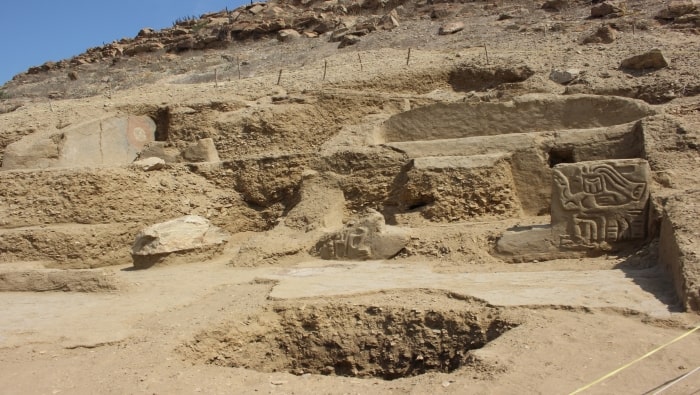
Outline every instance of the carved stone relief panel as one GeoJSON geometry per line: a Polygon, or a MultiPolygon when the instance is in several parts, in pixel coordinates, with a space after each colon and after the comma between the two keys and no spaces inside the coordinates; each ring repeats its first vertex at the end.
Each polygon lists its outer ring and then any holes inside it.
{"type": "Polygon", "coordinates": [[[323,259],[356,260],[379,259],[387,259],[397,254],[409,242],[409,235],[404,229],[386,225],[383,215],[376,211],[369,209],[364,215],[350,220],[342,229],[324,235],[315,247],[315,253],[323,259]]]}
{"type": "Polygon", "coordinates": [[[558,240],[560,248],[575,248],[580,247],[595,248],[614,243],[646,237],[647,227],[650,171],[648,163],[641,159],[622,159],[560,164],[553,168],[552,206],[551,211],[553,236],[558,240]]]}

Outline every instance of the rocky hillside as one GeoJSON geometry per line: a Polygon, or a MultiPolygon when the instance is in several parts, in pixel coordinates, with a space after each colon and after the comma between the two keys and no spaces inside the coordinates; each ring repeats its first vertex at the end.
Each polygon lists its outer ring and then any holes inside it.
{"type": "MultiPolygon", "coordinates": [[[[437,39],[444,49],[483,46],[511,41],[508,50],[539,49],[548,42],[573,34],[575,44],[596,47],[601,51],[623,36],[641,34],[659,29],[694,35],[700,28],[700,12],[693,0],[675,1],[665,4],[654,2],[605,2],[591,5],[584,1],[553,0],[542,3],[514,1],[474,2],[396,0],[388,1],[341,0],[337,1],[316,1],[255,3],[235,9],[182,18],[173,23],[173,27],[160,30],[144,28],[133,39],[121,39],[62,61],[45,63],[16,76],[3,87],[4,97],[17,99],[85,97],[154,82],[177,74],[183,82],[213,81],[219,72],[221,79],[242,78],[280,67],[295,68],[316,61],[332,53],[329,48],[341,49],[354,46],[358,49],[379,48],[431,48],[437,39]],[[527,47],[520,47],[515,41],[542,35],[527,47]],[[280,47],[295,48],[283,56],[274,52],[287,52],[280,47]],[[312,54],[303,49],[307,44],[315,49],[312,54]],[[305,46],[291,43],[306,38],[305,46]],[[439,35],[455,35],[449,39],[434,37],[439,35]],[[470,26],[465,26],[464,19],[469,18],[470,26]]],[[[667,83],[662,86],[647,80],[640,84],[607,84],[606,92],[638,97],[650,102],[666,102],[679,94],[692,95],[700,91],[698,82],[682,73],[674,85],[667,83]]],[[[692,58],[690,48],[685,46],[679,56],[692,58]]],[[[578,76],[574,84],[586,85],[586,79],[578,76]]],[[[693,59],[685,59],[690,67],[697,66],[693,59]]],[[[4,103],[4,111],[18,106],[4,103]]],[[[583,51],[569,46],[576,56],[583,51]]],[[[577,86],[575,91],[586,91],[585,87],[577,86]]],[[[605,73],[597,73],[604,78],[611,78],[605,73]]]]}

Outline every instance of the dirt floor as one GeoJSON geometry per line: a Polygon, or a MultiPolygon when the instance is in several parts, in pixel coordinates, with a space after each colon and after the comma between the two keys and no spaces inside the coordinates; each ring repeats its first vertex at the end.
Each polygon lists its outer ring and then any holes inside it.
{"type": "MultiPolygon", "coordinates": [[[[422,393],[434,391],[449,393],[547,393],[572,391],[680,335],[694,324],[694,317],[672,312],[663,300],[669,296],[669,285],[663,286],[664,276],[655,271],[643,270],[627,274],[619,270],[555,271],[529,271],[439,275],[430,264],[309,262],[288,268],[227,268],[221,261],[140,271],[110,270],[120,284],[120,291],[105,293],[3,293],[3,336],[2,387],[6,393],[86,393],[96,390],[107,393],[190,393],[264,392],[269,393],[422,393]],[[337,344],[340,352],[362,348],[372,340],[378,349],[396,350],[393,363],[400,365],[400,355],[407,352],[409,360],[420,354],[436,365],[436,372],[386,381],[400,374],[420,374],[422,370],[388,364],[380,368],[366,365],[368,375],[355,378],[334,376],[344,372],[323,344],[337,344]],[[280,343],[282,337],[318,333],[318,327],[326,330],[296,352],[280,343]],[[489,341],[483,347],[471,352],[452,331],[471,341],[489,341]],[[438,360],[463,352],[458,367],[439,366],[438,360]],[[428,326],[434,342],[425,333],[407,332],[416,321],[428,326]],[[373,316],[380,326],[366,324],[373,316]],[[395,325],[393,333],[380,325],[395,325]],[[472,327],[454,327],[472,322],[472,327]],[[290,320],[299,326],[289,329],[290,320]]],[[[698,337],[692,336],[666,348],[593,389],[588,393],[644,393],[694,369],[698,359],[698,337]]],[[[667,393],[692,393],[698,386],[697,378],[690,376],[667,393]]],[[[352,361],[361,362],[358,353],[352,361]]]]}
{"type": "MultiPolygon", "coordinates": [[[[373,13],[382,16],[398,5],[398,27],[367,32],[356,44],[339,49],[329,34],[281,43],[272,35],[230,43],[226,48],[170,53],[159,51],[71,67],[78,79],[67,78],[67,68],[22,75],[4,86],[0,109],[0,265],[0,394],[326,393],[331,394],[453,393],[458,394],[571,393],[700,325],[699,143],[700,129],[700,38],[695,10],[673,21],[654,18],[668,6],[660,1],[629,2],[623,15],[592,20],[589,3],[570,2],[558,11],[544,10],[538,2],[427,3],[406,1],[347,15],[346,24],[373,13]],[[552,168],[559,163],[645,158],[650,170],[648,216],[643,239],[595,250],[512,254],[500,254],[496,245],[506,231],[542,228],[551,222],[552,168]],[[156,123],[155,142],[140,152],[165,159],[164,167],[147,171],[129,161],[57,167],[52,165],[87,121],[145,115],[156,123]],[[140,229],[185,215],[200,215],[231,236],[224,246],[156,257],[148,269],[135,270],[130,249],[140,229]],[[335,240],[369,212],[382,219],[382,231],[406,242],[386,258],[320,260],[323,241],[335,240]],[[632,71],[619,68],[622,59],[659,47],[669,62],[669,67],[632,71]],[[192,144],[212,138],[218,160],[191,160],[192,144]],[[614,29],[614,42],[581,43],[603,25],[614,29]],[[578,77],[564,85],[550,80],[552,70],[575,70],[578,77]],[[463,31],[438,36],[438,29],[447,22],[465,22],[463,31]]],[[[700,394],[700,332],[694,332],[582,392],[588,394],[700,394]],[[692,373],[666,390],[668,383],[692,373]]]]}

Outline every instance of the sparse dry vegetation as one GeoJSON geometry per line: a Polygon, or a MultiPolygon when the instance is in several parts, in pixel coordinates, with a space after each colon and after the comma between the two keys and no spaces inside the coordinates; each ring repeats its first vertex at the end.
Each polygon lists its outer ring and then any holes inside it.
{"type": "Polygon", "coordinates": [[[193,22],[198,20],[199,18],[196,16],[192,15],[188,15],[186,16],[180,17],[174,20],[172,24],[173,27],[181,25],[185,25],[185,26],[189,25],[193,22]]]}

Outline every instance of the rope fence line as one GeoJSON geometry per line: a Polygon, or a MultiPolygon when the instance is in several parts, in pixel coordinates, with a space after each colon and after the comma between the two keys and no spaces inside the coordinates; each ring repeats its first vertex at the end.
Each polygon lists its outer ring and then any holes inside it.
{"type": "MultiPolygon", "coordinates": [[[[373,66],[378,65],[384,67],[393,60],[405,67],[409,67],[416,58],[415,54],[420,52],[408,48],[406,57],[391,56],[384,59],[369,61],[361,56],[360,52],[357,52],[357,61],[344,62],[324,60],[319,61],[317,66],[304,64],[300,66],[294,67],[281,68],[279,72],[271,72],[247,77],[242,75],[241,70],[241,63],[239,59],[236,63],[230,63],[224,70],[230,70],[235,69],[238,79],[251,81],[262,80],[268,80],[272,81],[275,76],[277,77],[277,85],[283,84],[283,78],[279,77],[282,69],[285,76],[294,76],[303,73],[318,72],[320,77],[320,81],[326,81],[326,75],[330,76],[329,70],[345,67],[352,67],[357,68],[361,72],[367,71],[368,66],[373,66]]],[[[477,54],[473,58],[482,56],[489,65],[489,60],[495,58],[493,56],[523,53],[534,53],[539,51],[499,51],[497,52],[489,51],[485,45],[481,45],[462,49],[459,51],[462,55],[465,52],[474,52],[477,54]]],[[[234,82],[232,79],[228,82],[234,82]]],[[[215,68],[215,76],[217,72],[215,68]]],[[[221,82],[221,78],[217,81],[221,82]]]]}
{"type": "MultiPolygon", "coordinates": [[[[420,59],[420,52],[408,47],[405,57],[396,56],[387,56],[383,59],[375,60],[368,60],[366,54],[363,58],[359,52],[348,56],[356,57],[356,61],[334,61],[326,59],[319,60],[317,65],[303,64],[299,66],[292,66],[280,68],[275,72],[246,76],[242,75],[241,62],[237,56],[236,63],[231,63],[223,66],[225,70],[234,70],[231,74],[236,75],[238,80],[246,80],[250,81],[263,80],[275,81],[273,77],[277,77],[277,85],[283,84],[282,71],[285,77],[290,78],[302,73],[318,72],[320,81],[325,81],[332,76],[332,70],[345,67],[355,68],[361,72],[368,71],[368,67],[379,65],[385,67],[389,62],[408,67],[414,64],[413,60],[420,59]]],[[[479,45],[457,51],[464,57],[465,52],[470,53],[472,59],[482,57],[487,65],[491,64],[493,59],[520,54],[542,54],[542,51],[524,50],[511,50],[495,51],[484,45],[479,45]]],[[[696,54],[692,51],[664,51],[666,56],[696,54]]],[[[559,53],[564,55],[568,52],[564,50],[555,51],[547,50],[547,54],[559,53]]],[[[458,62],[463,61],[469,58],[461,58],[458,62]]],[[[215,70],[215,76],[218,72],[218,66],[215,70]]],[[[222,78],[218,78],[218,82],[222,82],[222,78]]],[[[233,82],[229,77],[229,82],[233,82]]]]}
{"type": "Polygon", "coordinates": [[[606,374],[594,381],[570,393],[569,395],[573,395],[578,394],[611,377],[618,373],[643,360],[668,346],[681,340],[695,332],[700,329],[700,323],[698,325],[672,340],[654,349],[640,357],[610,372],[606,374]]]}
{"type": "MultiPolygon", "coordinates": [[[[318,66],[305,64],[300,66],[283,68],[285,74],[318,71],[320,72],[324,70],[329,71],[334,68],[346,67],[350,67],[354,66],[363,72],[368,66],[379,65],[386,66],[391,59],[387,59],[372,61],[368,61],[366,57],[362,57],[357,52],[357,61],[353,62],[342,62],[327,60],[322,60],[318,61],[318,66]]],[[[415,60],[415,55],[417,51],[411,50],[410,55],[403,58],[392,57],[398,62],[400,60],[402,65],[407,66],[413,64],[412,60],[415,60]]],[[[272,76],[277,76],[278,72],[273,73],[266,73],[248,77],[242,76],[242,80],[260,79],[272,76]]],[[[240,69],[241,64],[231,63],[226,69],[240,69]]],[[[473,50],[484,52],[484,47],[469,48],[473,50]]]]}

